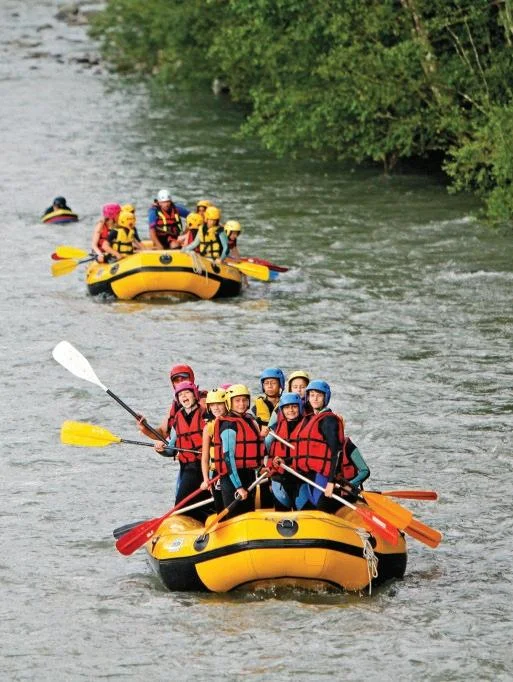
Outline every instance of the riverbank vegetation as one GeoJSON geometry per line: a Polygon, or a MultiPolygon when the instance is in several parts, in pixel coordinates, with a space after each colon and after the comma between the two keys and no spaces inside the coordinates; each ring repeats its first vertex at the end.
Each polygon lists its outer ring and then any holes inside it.
{"type": "Polygon", "coordinates": [[[449,191],[467,190],[481,197],[491,220],[510,220],[513,216],[513,0],[312,0],[109,0],[104,10],[95,17],[91,29],[112,69],[124,75],[155,79],[161,86],[202,87],[210,95],[212,82],[225,84],[231,98],[247,110],[243,133],[259,137],[263,145],[277,154],[316,155],[342,161],[379,163],[390,173],[403,161],[413,161],[421,167],[434,162],[447,174],[449,191]]]}

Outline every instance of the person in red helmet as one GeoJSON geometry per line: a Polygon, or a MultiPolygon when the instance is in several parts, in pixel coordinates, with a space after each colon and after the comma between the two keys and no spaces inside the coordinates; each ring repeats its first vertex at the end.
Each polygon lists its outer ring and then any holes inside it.
{"type": "MultiPolygon", "coordinates": [[[[180,466],[175,506],[201,486],[203,479],[201,464],[203,430],[206,422],[205,417],[205,410],[199,405],[199,392],[197,386],[188,380],[178,382],[175,388],[175,398],[180,406],[176,413],[173,425],[170,430],[167,446],[163,441],[155,443],[155,450],[163,456],[178,458],[180,466]]],[[[203,522],[212,510],[201,507],[197,510],[192,510],[189,515],[203,522]]],[[[196,497],[198,502],[211,496],[205,491],[196,497]]]]}
{"type": "MultiPolygon", "coordinates": [[[[171,385],[174,391],[176,386],[181,382],[185,381],[189,381],[194,384],[195,380],[194,370],[188,364],[177,364],[171,368],[169,375],[171,385]]],[[[181,407],[175,395],[167,414],[157,430],[161,433],[163,437],[168,438],[177,412],[181,407]]],[[[148,431],[142,422],[145,418],[141,415],[138,421],[138,427],[140,432],[152,439],[156,439],[155,435],[148,431]]],[[[199,402],[203,408],[205,405],[205,400],[206,392],[198,388],[199,396],[199,402]]]]}

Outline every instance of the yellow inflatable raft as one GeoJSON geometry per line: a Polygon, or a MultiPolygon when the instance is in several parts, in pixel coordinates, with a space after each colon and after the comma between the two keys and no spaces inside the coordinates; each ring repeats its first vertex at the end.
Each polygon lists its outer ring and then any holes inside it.
{"type": "Polygon", "coordinates": [[[216,592],[225,592],[238,588],[253,589],[260,585],[283,585],[311,587],[330,586],[349,591],[358,591],[392,578],[400,578],[404,575],[407,557],[404,537],[400,534],[398,545],[392,546],[363,529],[357,515],[352,510],[342,509],[336,516],[316,511],[281,512],[265,509],[238,516],[220,523],[216,530],[203,537],[203,526],[197,521],[185,516],[173,516],[164,521],[151,540],[146,545],[152,567],[170,590],[206,590],[216,592]]]}
{"type": "Polygon", "coordinates": [[[236,296],[241,292],[242,274],[236,269],[224,264],[217,265],[195,253],[187,253],[182,251],[150,250],[136,253],[114,263],[91,263],[86,272],[86,281],[88,290],[91,295],[105,294],[114,296],[120,299],[128,299],[183,295],[204,299],[209,299],[236,296]]]}

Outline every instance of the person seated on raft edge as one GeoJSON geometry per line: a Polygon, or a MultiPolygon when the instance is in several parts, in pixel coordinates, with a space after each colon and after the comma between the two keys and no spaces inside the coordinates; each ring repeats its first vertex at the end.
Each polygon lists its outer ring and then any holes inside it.
{"type": "Polygon", "coordinates": [[[44,212],[43,217],[55,211],[59,210],[63,210],[72,211],[72,209],[68,206],[65,197],[59,196],[53,200],[52,205],[47,208],[44,212]]]}
{"type": "Polygon", "coordinates": [[[201,215],[197,213],[188,213],[186,220],[186,227],[185,231],[176,240],[181,248],[183,248],[193,242],[198,232],[199,228],[203,226],[203,219],[201,215]]]}
{"type": "MultiPolygon", "coordinates": [[[[206,398],[206,423],[203,430],[202,453],[201,464],[203,479],[201,487],[204,491],[211,487],[210,479],[215,477],[217,474],[214,461],[214,449],[213,442],[216,419],[227,415],[226,396],[225,390],[221,388],[217,388],[208,392],[206,398]]],[[[213,495],[215,507],[217,514],[224,509],[219,479],[211,490],[213,495]]]]}
{"type": "Polygon", "coordinates": [[[229,257],[230,258],[236,261],[240,261],[241,257],[237,244],[237,240],[240,235],[241,231],[241,226],[239,222],[235,220],[229,220],[224,224],[224,229],[226,233],[228,241],[229,257]]]}
{"type": "Polygon", "coordinates": [[[263,457],[263,443],[258,425],[252,413],[248,411],[250,404],[250,395],[249,390],[244,384],[234,384],[227,389],[226,396],[227,415],[218,418],[215,423],[214,430],[214,464],[217,472],[221,474],[221,490],[224,509],[236,499],[236,493],[239,501],[225,518],[230,518],[251,511],[255,510],[255,490],[246,490],[255,481],[255,472],[259,467],[263,457]]]}
{"type": "MultiPolygon", "coordinates": [[[[175,395],[180,405],[169,435],[168,444],[158,441],[154,447],[157,452],[166,457],[178,457],[179,464],[178,484],[175,501],[175,505],[179,504],[182,500],[200,488],[203,480],[201,463],[203,432],[205,421],[205,412],[199,402],[199,393],[196,385],[189,381],[182,381],[175,387],[175,395]]],[[[188,515],[203,523],[213,510],[206,507],[201,507],[190,511],[188,515]]],[[[206,490],[195,497],[197,502],[207,500],[210,496],[206,490]]]]}
{"type": "Polygon", "coordinates": [[[211,259],[217,264],[222,263],[228,255],[228,239],[223,227],[219,224],[221,213],[217,207],[211,206],[206,209],[205,214],[207,223],[199,228],[195,239],[189,244],[182,249],[187,252],[197,249],[199,254],[204,257],[211,259]]]}
{"type": "Polygon", "coordinates": [[[118,216],[117,223],[113,225],[106,240],[102,243],[102,248],[104,252],[118,260],[122,259],[136,251],[142,250],[142,246],[136,228],[136,219],[134,213],[127,211],[121,211],[118,216]]]}
{"type": "Polygon", "coordinates": [[[148,221],[149,233],[154,249],[163,249],[168,250],[180,248],[177,240],[182,232],[181,216],[189,213],[184,207],[178,207],[172,200],[169,191],[165,189],[161,189],[158,193],[157,198],[148,211],[148,221]]]}
{"type": "Polygon", "coordinates": [[[101,263],[105,262],[108,257],[104,250],[104,245],[107,241],[110,233],[116,223],[122,208],[119,204],[105,204],[102,209],[102,216],[95,225],[91,243],[92,252],[97,256],[96,260],[101,263]]]}
{"type": "Polygon", "coordinates": [[[309,504],[309,487],[299,479],[292,474],[283,470],[279,470],[280,461],[295,469],[295,460],[297,448],[297,437],[302,425],[304,405],[301,396],[294,392],[284,392],[281,396],[278,406],[273,416],[276,415],[274,430],[278,436],[295,446],[295,450],[289,448],[269,433],[265,438],[265,446],[269,461],[277,468],[278,474],[273,474],[271,484],[275,507],[276,511],[302,510],[306,505],[312,508],[309,504]]]}
{"type": "MultiPolygon", "coordinates": [[[[358,490],[371,473],[358,448],[345,447],[345,439],[343,419],[328,407],[331,396],[330,384],[323,380],[312,380],[306,388],[306,398],[312,412],[304,417],[296,437],[297,441],[296,454],[296,467],[301,473],[326,489],[324,494],[309,485],[310,502],[319,510],[335,514],[342,504],[331,499],[337,478],[342,477],[358,490]]],[[[351,489],[344,488],[341,495],[349,497],[352,493],[351,489]]]]}

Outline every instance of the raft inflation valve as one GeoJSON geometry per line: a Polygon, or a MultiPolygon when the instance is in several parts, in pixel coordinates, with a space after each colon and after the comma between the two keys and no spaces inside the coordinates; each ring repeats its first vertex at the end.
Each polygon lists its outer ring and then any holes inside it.
{"type": "Polygon", "coordinates": [[[208,544],[209,540],[209,534],[203,534],[196,539],[193,545],[194,549],[198,552],[200,552],[204,550],[208,544]]]}
{"type": "Polygon", "coordinates": [[[291,519],[282,519],[276,524],[276,528],[279,534],[284,537],[291,537],[295,535],[298,531],[298,525],[296,521],[291,519]]]}
{"type": "Polygon", "coordinates": [[[160,256],[159,259],[161,263],[166,265],[171,263],[172,259],[172,256],[169,254],[164,254],[160,256]]]}

